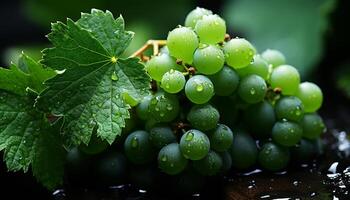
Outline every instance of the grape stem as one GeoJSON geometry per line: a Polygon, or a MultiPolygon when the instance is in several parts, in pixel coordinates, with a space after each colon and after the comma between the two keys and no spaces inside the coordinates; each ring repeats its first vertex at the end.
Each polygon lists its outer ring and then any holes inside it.
{"type": "Polygon", "coordinates": [[[143,55],[145,51],[151,47],[153,47],[153,55],[158,55],[159,53],[159,47],[161,46],[165,46],[166,44],[166,40],[148,40],[145,44],[130,56],[131,57],[139,57],[143,60],[147,60],[148,58],[143,55]]]}

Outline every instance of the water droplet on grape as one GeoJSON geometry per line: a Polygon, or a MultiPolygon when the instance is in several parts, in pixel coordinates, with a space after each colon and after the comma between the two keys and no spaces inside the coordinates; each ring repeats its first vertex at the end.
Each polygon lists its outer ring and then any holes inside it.
{"type": "Polygon", "coordinates": [[[194,135],[192,132],[190,132],[186,134],[185,139],[187,141],[191,141],[193,139],[194,135]]]}
{"type": "Polygon", "coordinates": [[[255,89],[253,88],[250,89],[250,94],[253,95],[256,93],[255,89]]]}
{"type": "Polygon", "coordinates": [[[166,155],[164,155],[161,157],[161,161],[166,162],[168,159],[166,155]]]}
{"type": "Polygon", "coordinates": [[[169,89],[170,87],[171,86],[167,83],[165,86],[166,89],[169,89]]]}
{"type": "Polygon", "coordinates": [[[138,138],[137,137],[133,137],[131,142],[131,146],[134,148],[138,147],[138,138]]]}
{"type": "Polygon", "coordinates": [[[204,90],[204,88],[202,84],[198,84],[197,86],[196,84],[196,91],[200,92],[204,90]]]}
{"type": "Polygon", "coordinates": [[[173,109],[172,105],[168,104],[166,108],[167,108],[167,110],[171,111],[173,109]]]}

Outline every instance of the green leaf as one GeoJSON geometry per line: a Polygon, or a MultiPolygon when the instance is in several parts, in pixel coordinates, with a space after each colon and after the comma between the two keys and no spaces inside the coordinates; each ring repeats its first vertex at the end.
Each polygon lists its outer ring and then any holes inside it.
{"type": "Polygon", "coordinates": [[[55,115],[61,116],[65,117],[65,128],[67,143],[79,145],[81,142],[88,144],[94,127],[98,125],[97,135],[111,143],[113,142],[116,136],[120,135],[123,127],[125,127],[125,120],[130,117],[129,110],[130,106],[123,98],[123,94],[127,93],[135,99],[140,99],[149,93],[149,85],[150,79],[145,70],[143,65],[135,58],[122,59],[118,57],[126,48],[132,38],[132,33],[124,31],[124,23],[121,17],[115,20],[109,11],[105,12],[93,10],[91,14],[82,14],[82,18],[76,22],[68,19],[66,24],[59,22],[52,25],[52,31],[48,36],[49,40],[53,43],[55,47],[44,50],[44,54],[42,63],[48,67],[57,70],[64,70],[64,72],[51,79],[46,82],[48,88],[41,93],[36,106],[42,109],[46,109],[55,115]]]}
{"type": "Polygon", "coordinates": [[[46,80],[52,77],[56,74],[53,70],[49,69],[45,69],[38,63],[23,53],[18,60],[18,65],[12,64],[9,69],[4,68],[0,68],[0,88],[4,90],[15,93],[19,95],[26,95],[26,91],[28,87],[37,92],[38,93],[42,91],[45,87],[43,83],[46,80]]]}
{"type": "Polygon", "coordinates": [[[326,0],[312,1],[296,0],[292,1],[286,0],[236,0],[229,3],[225,6],[224,15],[233,31],[245,32],[246,36],[257,48],[260,53],[268,48],[277,49],[284,53],[289,63],[297,68],[304,77],[312,72],[312,68],[317,64],[321,57],[323,52],[323,40],[324,34],[327,29],[329,23],[328,18],[328,14],[334,10],[336,0],[326,0]]]}
{"type": "Polygon", "coordinates": [[[124,20],[121,16],[115,20],[112,13],[108,11],[104,12],[96,9],[92,9],[91,14],[86,13],[82,13],[81,18],[77,22],[80,26],[90,32],[102,45],[106,50],[114,55],[121,55],[124,51],[129,45],[131,41],[134,34],[134,32],[124,31],[124,20]]]}
{"type": "Polygon", "coordinates": [[[32,165],[32,170],[33,174],[39,182],[40,182],[50,190],[54,189],[63,182],[64,168],[64,163],[66,155],[66,152],[62,145],[62,142],[56,130],[60,130],[59,127],[47,127],[46,132],[42,132],[36,143],[34,151],[35,153],[34,159],[32,165]]]}

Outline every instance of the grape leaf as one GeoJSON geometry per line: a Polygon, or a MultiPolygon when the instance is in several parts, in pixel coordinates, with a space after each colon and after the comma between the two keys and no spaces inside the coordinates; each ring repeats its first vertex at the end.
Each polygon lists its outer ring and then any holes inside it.
{"type": "Polygon", "coordinates": [[[27,172],[31,164],[33,173],[41,183],[48,188],[52,189],[63,181],[63,165],[65,152],[59,138],[58,132],[59,128],[55,127],[51,127],[48,121],[42,112],[37,111],[34,106],[36,95],[44,89],[44,81],[56,74],[52,69],[45,69],[31,58],[23,53],[18,60],[18,65],[12,64],[9,69],[0,68],[0,147],[0,151],[4,149],[4,160],[9,171],[22,171],[27,172]]]}
{"type": "Polygon", "coordinates": [[[44,88],[43,82],[48,79],[52,77],[56,74],[53,70],[49,69],[43,69],[41,65],[23,53],[22,53],[18,61],[19,65],[12,64],[9,69],[4,68],[0,68],[0,88],[20,95],[26,95],[26,91],[28,87],[37,92],[41,92],[44,88]]]}
{"type": "Polygon", "coordinates": [[[43,64],[53,69],[65,71],[44,83],[49,87],[39,95],[37,106],[42,109],[65,118],[64,129],[65,134],[68,144],[73,144],[77,145],[82,142],[88,144],[94,127],[98,125],[97,135],[112,144],[116,136],[120,135],[123,127],[125,127],[125,120],[130,117],[129,110],[130,106],[124,97],[129,96],[135,99],[140,99],[149,93],[150,79],[145,70],[143,65],[135,58],[118,58],[129,44],[132,38],[133,34],[124,30],[124,21],[121,16],[115,20],[110,12],[104,12],[95,9],[89,14],[82,14],[82,18],[76,22],[68,19],[66,24],[59,22],[52,25],[52,32],[47,36],[55,47],[43,50],[43,64]]]}
{"type": "Polygon", "coordinates": [[[66,155],[66,152],[62,145],[62,141],[58,134],[59,127],[60,123],[58,123],[52,127],[46,127],[46,132],[42,132],[36,143],[34,150],[35,154],[32,164],[32,170],[33,174],[39,182],[40,182],[50,190],[53,190],[58,185],[62,184],[64,171],[64,163],[66,155]]]}
{"type": "Polygon", "coordinates": [[[4,150],[4,157],[8,170],[13,171],[17,171],[21,170],[27,172],[31,164],[34,176],[45,186],[49,189],[52,189],[63,182],[63,173],[64,169],[63,165],[65,156],[65,152],[56,132],[60,128],[53,128],[44,117],[44,114],[37,111],[33,106],[35,99],[30,96],[22,96],[6,91],[0,90],[0,150],[4,150]]]}

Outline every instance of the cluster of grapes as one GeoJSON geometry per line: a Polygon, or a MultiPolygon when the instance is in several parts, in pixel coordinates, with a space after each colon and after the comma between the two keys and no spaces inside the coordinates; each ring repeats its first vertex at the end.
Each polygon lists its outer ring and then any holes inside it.
{"type": "Polygon", "coordinates": [[[135,164],[144,164],[153,162],[157,159],[159,169],[166,174],[173,175],[179,174],[189,167],[204,176],[210,176],[227,171],[232,168],[243,170],[251,168],[257,164],[264,169],[272,171],[279,171],[286,167],[293,156],[306,160],[316,155],[319,147],[319,138],[326,128],[321,118],[316,112],[321,106],[323,97],[320,88],[312,82],[306,82],[300,83],[300,77],[298,72],[293,66],[287,65],[283,54],[276,50],[267,50],[259,55],[251,43],[242,38],[229,38],[226,33],[226,25],[224,20],[219,16],[206,9],[196,8],[187,15],[185,25],[176,28],[168,33],[166,46],[162,48],[160,54],[152,57],[146,64],[146,69],[156,86],[153,94],[144,98],[136,107],[136,116],[144,122],[144,130],[137,130],[128,135],[124,143],[124,152],[129,161],[135,164]]]}

